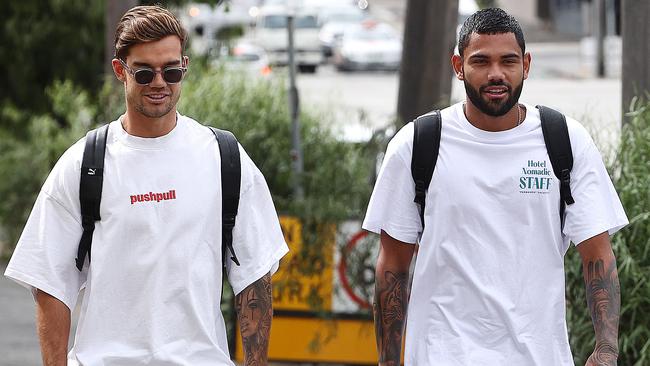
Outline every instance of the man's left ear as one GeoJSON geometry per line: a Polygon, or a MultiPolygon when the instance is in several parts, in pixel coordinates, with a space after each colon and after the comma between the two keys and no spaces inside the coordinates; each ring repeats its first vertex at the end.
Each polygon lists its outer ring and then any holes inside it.
{"type": "Polygon", "coordinates": [[[532,58],[531,59],[531,54],[528,52],[526,52],[523,57],[524,79],[527,79],[530,69],[532,58]]]}
{"type": "Polygon", "coordinates": [[[188,67],[189,63],[189,57],[187,56],[182,56],[182,67],[188,67]]]}

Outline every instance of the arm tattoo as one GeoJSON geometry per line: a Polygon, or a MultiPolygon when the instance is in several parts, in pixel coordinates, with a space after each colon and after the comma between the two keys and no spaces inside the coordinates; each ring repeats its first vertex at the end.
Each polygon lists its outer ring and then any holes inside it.
{"type": "Polygon", "coordinates": [[[400,366],[400,361],[403,329],[406,317],[408,273],[394,273],[386,270],[383,278],[377,277],[375,292],[375,299],[373,307],[375,321],[376,339],[380,365],[395,366],[400,366]]]}
{"type": "Polygon", "coordinates": [[[266,275],[250,285],[236,296],[235,300],[235,304],[241,331],[245,362],[244,365],[249,366],[260,366],[267,365],[267,359],[270,330],[273,312],[272,305],[272,290],[270,273],[266,275]]]}
{"type": "Polygon", "coordinates": [[[596,346],[594,354],[592,356],[597,365],[615,365],[618,354],[618,329],[620,309],[620,288],[615,258],[606,263],[601,259],[594,261],[589,261],[585,269],[585,280],[588,306],[590,310],[596,337],[596,346]]]}

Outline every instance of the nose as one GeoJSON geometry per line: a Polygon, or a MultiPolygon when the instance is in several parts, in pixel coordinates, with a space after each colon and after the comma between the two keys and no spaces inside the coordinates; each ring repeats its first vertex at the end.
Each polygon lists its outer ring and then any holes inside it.
{"type": "Polygon", "coordinates": [[[491,82],[503,81],[505,77],[505,75],[499,63],[493,63],[490,67],[488,71],[488,80],[491,82]]]}
{"type": "Polygon", "coordinates": [[[154,77],[153,79],[149,85],[151,87],[165,87],[166,85],[166,83],[163,78],[162,73],[163,72],[156,72],[154,73],[154,77]]]}

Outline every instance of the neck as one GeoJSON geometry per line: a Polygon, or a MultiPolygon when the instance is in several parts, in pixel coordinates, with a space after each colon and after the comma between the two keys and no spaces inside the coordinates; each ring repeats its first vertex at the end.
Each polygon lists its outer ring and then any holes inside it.
{"type": "Polygon", "coordinates": [[[129,135],[140,137],[151,138],[161,137],[171,132],[176,125],[177,119],[176,110],[174,109],[162,117],[154,118],[145,116],[138,112],[127,110],[121,122],[124,129],[129,135]]]}
{"type": "Polygon", "coordinates": [[[495,132],[504,131],[518,126],[525,118],[525,108],[519,106],[519,103],[515,104],[508,112],[500,116],[491,116],[484,113],[475,106],[468,99],[464,105],[464,112],[466,117],[471,124],[479,129],[491,132],[495,132]]]}

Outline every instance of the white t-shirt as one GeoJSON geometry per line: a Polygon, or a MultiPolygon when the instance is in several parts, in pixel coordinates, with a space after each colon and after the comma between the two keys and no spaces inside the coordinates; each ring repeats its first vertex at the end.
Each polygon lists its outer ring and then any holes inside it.
{"type": "MultiPolygon", "coordinates": [[[[82,273],[74,266],[81,232],[79,194],[80,168],[85,138],[72,146],[59,160],[44,184],[6,271],[6,276],[33,290],[37,288],[57,298],[73,310],[80,290],[85,287],[74,347],[68,355],[70,364],[80,363],[85,366],[150,364],[157,365],[233,365],[229,357],[224,321],[220,309],[222,283],[220,154],[216,140],[210,130],[187,117],[179,115],[177,125],[169,134],[158,138],[140,138],[127,134],[119,121],[111,123],[107,140],[101,208],[101,221],[97,222],[92,243],[91,264],[87,262],[82,273]]],[[[233,234],[233,246],[241,266],[228,262],[228,279],[236,294],[270,271],[276,271],[280,258],[288,251],[268,188],[263,176],[241,147],[241,189],[238,215],[233,234]]]]}
{"type": "Polygon", "coordinates": [[[627,219],[598,151],[585,129],[573,119],[567,120],[574,160],[570,186],[576,203],[566,207],[566,222],[562,234],[559,213],[559,183],[553,172],[544,142],[538,109],[528,104],[526,119],[518,126],[507,131],[489,132],[476,128],[467,121],[460,102],[442,111],[443,123],[439,155],[426,200],[424,233],[414,199],[415,191],[410,169],[414,129],[412,122],[403,127],[389,144],[362,227],[375,233],[386,232],[393,238],[410,243],[420,242],[409,303],[405,353],[405,365],[544,365],[573,365],[565,318],[564,256],[571,242],[579,243],[607,230],[611,234],[627,224],[627,219]]]}

